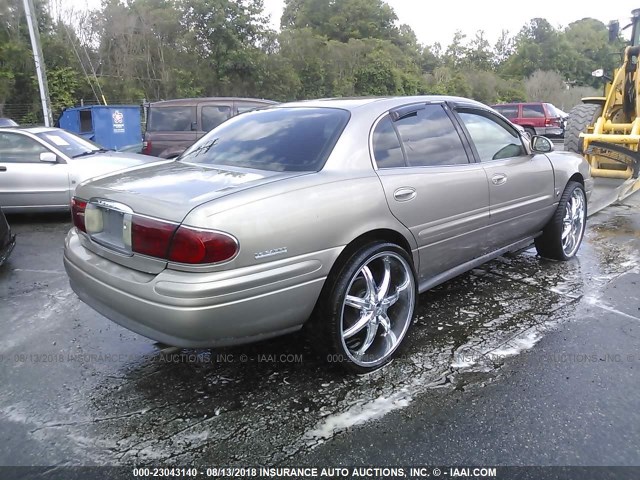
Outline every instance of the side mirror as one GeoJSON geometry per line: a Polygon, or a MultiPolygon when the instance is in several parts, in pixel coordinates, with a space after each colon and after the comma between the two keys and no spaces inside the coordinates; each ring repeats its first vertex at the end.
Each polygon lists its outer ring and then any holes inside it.
{"type": "Polygon", "coordinates": [[[617,21],[613,21],[608,24],[609,42],[611,43],[618,39],[619,35],[619,29],[620,31],[619,22],[617,21]]]}
{"type": "Polygon", "coordinates": [[[197,122],[191,122],[191,131],[197,131],[198,129],[197,122]]]}
{"type": "Polygon", "coordinates": [[[604,75],[604,70],[602,69],[597,69],[591,73],[592,76],[598,78],[602,78],[604,75]]]}
{"type": "Polygon", "coordinates": [[[539,153],[551,153],[554,149],[553,143],[546,137],[536,135],[531,138],[531,147],[534,152],[539,153]]]}
{"type": "Polygon", "coordinates": [[[46,163],[57,163],[57,155],[52,152],[42,152],[44,153],[40,153],[39,158],[40,161],[46,163]]]}

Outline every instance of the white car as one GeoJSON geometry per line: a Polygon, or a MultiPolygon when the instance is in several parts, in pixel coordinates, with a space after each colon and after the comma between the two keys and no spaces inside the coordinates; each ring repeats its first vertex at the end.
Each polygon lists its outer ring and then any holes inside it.
{"type": "Polygon", "coordinates": [[[6,212],[17,212],[69,210],[71,198],[78,184],[90,178],[157,161],[157,159],[148,156],[110,151],[62,129],[38,127],[34,128],[14,128],[0,128],[0,204],[6,212]]]}

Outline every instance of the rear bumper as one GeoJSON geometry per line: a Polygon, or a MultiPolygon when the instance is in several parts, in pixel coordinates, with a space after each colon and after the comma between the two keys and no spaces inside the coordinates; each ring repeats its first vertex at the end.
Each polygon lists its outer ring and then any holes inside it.
{"type": "Polygon", "coordinates": [[[305,256],[238,269],[207,273],[184,272],[165,270],[157,275],[146,274],[122,266],[97,255],[83,247],[76,231],[72,229],[67,236],[65,244],[64,264],[70,280],[70,284],[81,300],[111,320],[137,333],[160,342],[181,347],[211,347],[247,343],[298,330],[310,315],[318,298],[328,272],[340,252],[340,248],[331,249],[305,256]]]}
{"type": "Polygon", "coordinates": [[[15,246],[15,235],[12,235],[9,241],[4,247],[0,248],[0,266],[3,265],[10,255],[15,246]]]}
{"type": "Polygon", "coordinates": [[[564,129],[561,127],[536,127],[536,132],[538,135],[547,136],[559,136],[564,135],[564,129]]]}

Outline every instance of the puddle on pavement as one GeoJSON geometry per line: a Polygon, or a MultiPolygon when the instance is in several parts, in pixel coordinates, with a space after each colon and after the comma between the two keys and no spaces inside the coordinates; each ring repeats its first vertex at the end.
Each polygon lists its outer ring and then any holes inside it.
{"type": "Polygon", "coordinates": [[[532,250],[502,257],[421,295],[408,342],[403,354],[386,368],[362,377],[346,376],[337,369],[328,367],[312,350],[302,335],[293,335],[255,345],[211,351],[165,350],[162,354],[150,342],[107,325],[97,338],[82,330],[82,317],[89,309],[76,303],[69,308],[75,331],[73,348],[87,354],[126,354],[124,362],[79,360],[70,375],[82,378],[78,385],[52,385],[53,395],[75,397],[70,401],[52,401],[47,412],[30,404],[28,399],[17,400],[18,391],[5,394],[0,405],[0,416],[28,425],[33,439],[44,441],[64,434],[86,462],[90,458],[96,463],[137,463],[161,460],[168,464],[276,464],[327,441],[346,430],[406,406],[434,388],[465,389],[493,381],[506,358],[532,348],[554,326],[572,317],[583,298],[596,298],[605,285],[626,272],[637,268],[640,260],[632,241],[638,230],[625,222],[624,208],[617,217],[594,221],[578,258],[565,264],[538,259],[532,250]],[[106,336],[111,339],[108,347],[98,342],[106,336]]]}

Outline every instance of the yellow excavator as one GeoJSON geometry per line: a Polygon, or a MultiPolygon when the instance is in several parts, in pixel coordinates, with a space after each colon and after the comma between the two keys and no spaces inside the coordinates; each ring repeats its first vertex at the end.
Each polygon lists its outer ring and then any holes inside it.
{"type": "MultiPolygon", "coordinates": [[[[605,84],[604,97],[590,97],[581,99],[583,103],[573,108],[570,112],[564,140],[565,149],[582,154],[590,163],[592,175],[596,178],[596,184],[605,185],[604,190],[615,190],[615,199],[609,191],[608,203],[624,197],[636,190],[640,189],[639,173],[640,167],[640,64],[638,60],[640,56],[640,8],[632,11],[632,22],[628,27],[632,27],[631,44],[625,48],[622,66],[614,70],[613,77],[605,84]]],[[[612,41],[618,38],[619,25],[616,21],[609,24],[609,37],[612,41]]],[[[593,74],[598,77],[604,76],[603,70],[596,70],[593,74]]]]}

